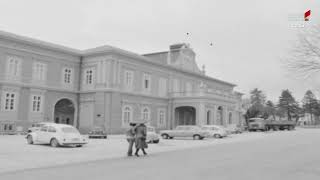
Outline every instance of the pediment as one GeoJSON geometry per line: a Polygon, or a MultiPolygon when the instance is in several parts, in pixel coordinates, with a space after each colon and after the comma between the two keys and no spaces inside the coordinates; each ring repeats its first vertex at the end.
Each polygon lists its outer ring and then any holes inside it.
{"type": "Polygon", "coordinates": [[[201,72],[196,62],[195,58],[195,54],[192,49],[188,48],[185,48],[180,50],[177,57],[173,63],[172,61],[172,65],[179,68],[186,70],[193,71],[191,72],[201,73],[201,72]]]}

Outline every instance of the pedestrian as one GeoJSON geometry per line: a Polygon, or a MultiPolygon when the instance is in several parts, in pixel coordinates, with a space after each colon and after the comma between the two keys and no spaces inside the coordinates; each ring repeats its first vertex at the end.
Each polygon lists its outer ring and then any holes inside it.
{"type": "Polygon", "coordinates": [[[136,125],[137,124],[133,123],[128,124],[130,125],[130,127],[126,133],[126,137],[129,144],[127,155],[128,156],[132,156],[133,148],[133,146],[135,142],[135,131],[136,125]]]}
{"type": "Polygon", "coordinates": [[[135,134],[136,140],[135,138],[136,142],[135,140],[136,150],[135,154],[138,158],[139,157],[139,153],[138,155],[140,148],[145,156],[146,155],[147,155],[146,151],[144,150],[149,147],[148,146],[146,142],[147,134],[147,128],[145,124],[144,123],[140,123],[140,124],[136,126],[135,130],[135,134]]]}

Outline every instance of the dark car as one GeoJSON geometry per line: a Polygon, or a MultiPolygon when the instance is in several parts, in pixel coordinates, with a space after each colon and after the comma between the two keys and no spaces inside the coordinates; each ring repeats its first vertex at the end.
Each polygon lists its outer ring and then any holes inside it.
{"type": "Polygon", "coordinates": [[[93,130],[89,132],[89,138],[100,138],[107,139],[107,135],[106,131],[102,128],[94,128],[93,130]]]}

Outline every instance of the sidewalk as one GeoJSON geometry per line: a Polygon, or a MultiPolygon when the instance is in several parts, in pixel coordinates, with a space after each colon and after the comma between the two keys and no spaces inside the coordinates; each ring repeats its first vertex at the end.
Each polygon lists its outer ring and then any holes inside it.
{"type": "MultiPolygon", "coordinates": [[[[79,148],[62,147],[58,148],[54,148],[44,145],[28,145],[23,136],[0,136],[0,142],[1,146],[0,151],[0,173],[19,170],[35,168],[54,166],[66,164],[84,162],[114,158],[126,158],[127,147],[128,145],[123,135],[110,135],[107,140],[103,139],[90,139],[89,143],[83,147],[79,148]]],[[[150,144],[147,150],[150,156],[151,156],[157,153],[200,147],[222,144],[249,141],[265,137],[272,134],[276,134],[279,132],[269,133],[255,132],[257,133],[245,133],[236,135],[232,135],[223,139],[206,139],[202,140],[182,139],[165,140],[161,139],[159,144],[150,144]]],[[[129,157],[133,159],[137,157],[129,157]]]]}

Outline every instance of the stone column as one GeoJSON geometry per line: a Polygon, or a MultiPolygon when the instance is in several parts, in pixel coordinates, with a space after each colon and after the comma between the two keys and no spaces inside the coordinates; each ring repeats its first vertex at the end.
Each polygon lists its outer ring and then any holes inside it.
{"type": "Polygon", "coordinates": [[[215,115],[214,108],[211,107],[210,110],[210,116],[211,114],[210,120],[210,124],[214,124],[214,119],[215,115]]]}
{"type": "Polygon", "coordinates": [[[223,125],[227,125],[228,123],[228,110],[227,106],[223,106],[223,125]]]}
{"type": "Polygon", "coordinates": [[[217,110],[218,106],[216,105],[214,105],[213,114],[212,120],[213,124],[217,125],[218,124],[217,121],[217,115],[218,111],[217,110]]]}
{"type": "Polygon", "coordinates": [[[174,107],[172,106],[172,102],[173,101],[169,100],[168,109],[168,113],[167,118],[168,116],[167,122],[166,129],[172,129],[174,126],[174,116],[173,118],[174,111],[174,107]]]}
{"type": "Polygon", "coordinates": [[[195,113],[197,114],[196,117],[197,117],[196,122],[197,125],[204,125],[204,120],[206,120],[206,110],[205,105],[202,101],[198,106],[198,108],[195,108],[199,111],[195,113]]]}

